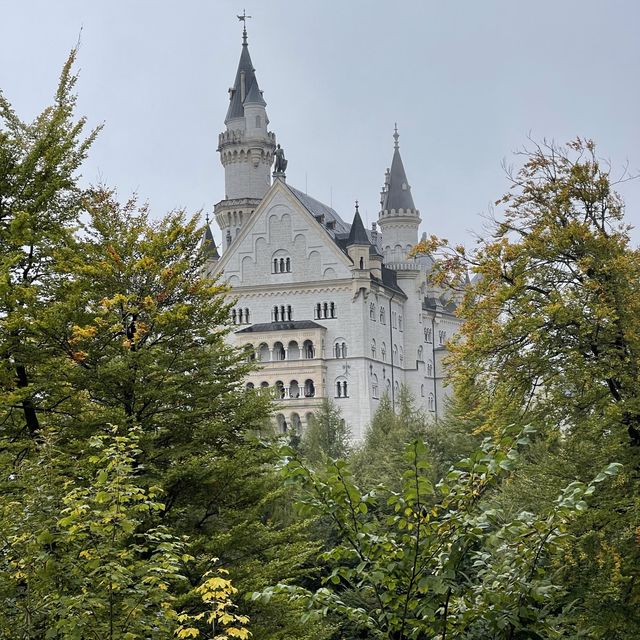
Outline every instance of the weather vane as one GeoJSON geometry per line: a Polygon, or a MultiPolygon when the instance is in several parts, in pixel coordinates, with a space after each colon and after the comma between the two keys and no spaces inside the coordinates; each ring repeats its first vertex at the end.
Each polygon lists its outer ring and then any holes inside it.
{"type": "Polygon", "coordinates": [[[243,22],[243,44],[247,44],[246,20],[252,18],[252,16],[246,14],[246,9],[243,9],[243,14],[241,15],[237,15],[238,20],[242,22],[243,22]]]}

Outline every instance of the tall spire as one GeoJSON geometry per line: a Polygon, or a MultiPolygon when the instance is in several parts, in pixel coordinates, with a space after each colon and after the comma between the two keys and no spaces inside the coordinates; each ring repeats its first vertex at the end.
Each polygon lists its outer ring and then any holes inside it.
{"type": "Polygon", "coordinates": [[[237,16],[244,24],[242,40],[242,49],[234,84],[229,90],[230,98],[230,103],[225,120],[225,124],[230,120],[244,117],[244,103],[248,102],[261,105],[266,107],[266,103],[259,88],[254,69],[248,49],[246,25],[246,19],[252,17],[245,14],[237,16]]]}
{"type": "Polygon", "coordinates": [[[220,256],[210,227],[208,213],[206,219],[205,233],[202,241],[201,248],[204,255],[207,260],[218,260],[220,256]]]}
{"type": "Polygon", "coordinates": [[[394,152],[391,167],[388,173],[385,177],[385,189],[382,200],[382,210],[414,210],[415,206],[406,174],[400,154],[398,141],[399,137],[396,123],[393,136],[394,140],[394,152]]]}
{"type": "Polygon", "coordinates": [[[356,245],[369,245],[370,243],[360,215],[358,201],[355,202],[355,212],[348,239],[347,246],[356,245]]]}

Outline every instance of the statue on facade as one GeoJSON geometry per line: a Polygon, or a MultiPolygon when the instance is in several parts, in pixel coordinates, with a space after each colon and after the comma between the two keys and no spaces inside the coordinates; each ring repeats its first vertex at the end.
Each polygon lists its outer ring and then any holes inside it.
{"type": "Polygon", "coordinates": [[[278,143],[276,150],[274,152],[274,173],[279,174],[284,174],[288,163],[284,155],[284,151],[278,143]]]}

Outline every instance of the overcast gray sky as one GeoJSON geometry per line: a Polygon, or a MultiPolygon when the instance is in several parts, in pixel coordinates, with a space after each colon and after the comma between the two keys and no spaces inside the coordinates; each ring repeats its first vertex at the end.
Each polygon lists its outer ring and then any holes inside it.
{"type": "MultiPolygon", "coordinates": [[[[531,136],[564,142],[578,135],[595,139],[601,154],[619,168],[627,161],[632,171],[640,169],[639,81],[640,55],[640,3],[634,0],[484,0],[480,1],[294,0],[103,0],[0,0],[0,87],[23,118],[31,118],[50,102],[62,64],[81,31],[79,109],[93,124],[106,123],[83,171],[86,182],[102,181],[117,188],[123,199],[134,190],[159,214],[177,206],[208,211],[224,196],[223,170],[215,151],[240,53],[242,25],[235,16],[247,9],[250,51],[273,129],[289,160],[288,182],[334,207],[350,222],[356,198],[369,223],[376,218],[384,171],[391,161],[393,124],[398,122],[402,155],[415,200],[423,218],[422,229],[457,241],[470,241],[470,230],[480,230],[490,203],[502,195],[507,184],[500,164],[531,136]]],[[[622,185],[630,224],[640,225],[640,180],[622,185]]]]}

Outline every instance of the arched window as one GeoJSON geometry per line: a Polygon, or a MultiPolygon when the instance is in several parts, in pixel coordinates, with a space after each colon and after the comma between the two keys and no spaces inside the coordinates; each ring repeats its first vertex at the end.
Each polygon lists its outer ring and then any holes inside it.
{"type": "Polygon", "coordinates": [[[269,348],[266,343],[261,343],[258,348],[258,360],[262,362],[266,362],[270,360],[271,353],[269,348]]]}
{"type": "Polygon", "coordinates": [[[447,333],[446,330],[440,330],[439,333],[439,345],[444,345],[446,341],[447,337],[447,333]]]}
{"type": "Polygon", "coordinates": [[[314,397],[315,395],[315,388],[313,380],[309,379],[306,379],[304,385],[304,396],[307,397],[314,397]]]}
{"type": "Polygon", "coordinates": [[[285,360],[285,350],[282,342],[279,341],[274,344],[273,349],[273,360],[280,361],[285,360]]]}
{"type": "Polygon", "coordinates": [[[291,258],[287,255],[287,251],[283,249],[280,249],[273,254],[272,259],[272,272],[275,274],[287,273],[291,272],[291,258]]]}
{"type": "Polygon", "coordinates": [[[280,307],[280,318],[283,323],[286,319],[285,311],[285,307],[286,306],[282,305],[280,307]]]}
{"type": "Polygon", "coordinates": [[[403,331],[403,316],[400,314],[398,318],[399,328],[400,331],[403,331]]]}
{"type": "Polygon", "coordinates": [[[375,309],[375,303],[371,302],[369,307],[369,311],[370,319],[371,320],[375,322],[376,318],[375,309]]]}
{"type": "Polygon", "coordinates": [[[273,314],[273,320],[274,322],[278,322],[279,320],[279,310],[278,306],[274,306],[273,309],[272,316],[273,314]]]}
{"type": "Polygon", "coordinates": [[[372,339],[371,344],[371,352],[372,358],[374,358],[375,359],[377,355],[376,350],[376,343],[375,339],[372,339]]]}
{"type": "Polygon", "coordinates": [[[276,398],[280,399],[284,399],[285,397],[285,390],[284,385],[282,381],[278,380],[279,381],[276,381],[274,386],[275,388],[276,398]]]}
{"type": "Polygon", "coordinates": [[[292,320],[292,308],[289,304],[287,307],[287,320],[290,321],[292,320]]]}
{"type": "Polygon", "coordinates": [[[380,307],[380,311],[379,316],[381,325],[382,324],[386,324],[386,318],[385,311],[384,307],[380,307]]]}
{"type": "Polygon", "coordinates": [[[360,270],[363,270],[364,268],[364,258],[361,256],[359,259],[359,266],[360,270]]]}
{"type": "Polygon", "coordinates": [[[428,343],[432,343],[432,329],[430,328],[425,328],[424,332],[425,342],[428,343]]]}
{"type": "Polygon", "coordinates": [[[297,341],[292,340],[288,343],[287,350],[287,356],[288,360],[296,360],[300,359],[300,351],[299,346],[297,341]]]}
{"type": "Polygon", "coordinates": [[[373,374],[372,379],[372,398],[377,399],[379,395],[378,388],[378,378],[376,374],[373,374]]]}
{"type": "Polygon", "coordinates": [[[433,375],[433,363],[431,359],[429,359],[427,363],[427,375],[428,377],[432,377],[433,375]]]}
{"type": "Polygon", "coordinates": [[[428,397],[428,410],[430,411],[434,411],[435,409],[435,399],[433,393],[430,393],[428,397]]]}
{"type": "Polygon", "coordinates": [[[239,309],[238,310],[238,322],[239,324],[243,324],[244,312],[245,311],[241,308],[239,309]]]}
{"type": "Polygon", "coordinates": [[[300,397],[300,389],[297,380],[293,380],[290,382],[289,389],[289,397],[293,399],[296,399],[300,397]]]}
{"type": "Polygon", "coordinates": [[[421,387],[421,397],[424,397],[424,384],[422,384],[421,387]]]}
{"type": "Polygon", "coordinates": [[[336,303],[332,302],[330,304],[330,316],[331,318],[335,318],[336,317],[335,310],[335,304],[336,303]]]}
{"type": "Polygon", "coordinates": [[[249,390],[254,389],[254,384],[252,382],[248,382],[246,385],[246,389],[249,390]]]}
{"type": "Polygon", "coordinates": [[[320,319],[321,317],[321,305],[322,304],[318,303],[315,305],[315,309],[314,314],[315,319],[320,319]]]}
{"type": "Polygon", "coordinates": [[[398,361],[398,346],[396,345],[394,345],[393,350],[393,361],[396,362],[398,361]]]}
{"type": "Polygon", "coordinates": [[[343,378],[345,377],[341,377],[336,380],[335,384],[336,394],[336,398],[344,398],[348,397],[347,381],[343,378]]]}
{"type": "Polygon", "coordinates": [[[302,425],[301,424],[301,420],[298,413],[292,413],[291,416],[291,425],[292,429],[296,434],[300,434],[302,425]]]}
{"type": "Polygon", "coordinates": [[[381,354],[382,360],[386,362],[386,346],[385,342],[382,342],[381,347],[381,354]]]}
{"type": "Polygon", "coordinates": [[[325,302],[323,304],[323,318],[327,318],[329,317],[328,304],[329,303],[325,302]]]}
{"type": "Polygon", "coordinates": [[[303,353],[305,359],[313,359],[315,356],[315,352],[313,344],[311,340],[306,340],[303,344],[303,353]]]}
{"type": "Polygon", "coordinates": [[[337,338],[334,347],[334,353],[336,358],[347,358],[347,346],[345,341],[341,338],[337,338]]]}
{"type": "Polygon", "coordinates": [[[277,414],[276,417],[276,421],[279,433],[284,434],[287,432],[288,426],[285,417],[281,414],[277,414]]]}
{"type": "Polygon", "coordinates": [[[250,323],[250,319],[249,310],[248,308],[245,308],[245,323],[248,324],[250,323]]]}
{"type": "Polygon", "coordinates": [[[255,126],[256,128],[260,128],[262,126],[261,123],[261,117],[260,115],[256,115],[255,120],[255,126]]]}
{"type": "Polygon", "coordinates": [[[421,346],[419,346],[417,350],[417,360],[419,361],[423,361],[423,347],[421,346]]]}
{"type": "Polygon", "coordinates": [[[233,309],[231,312],[232,323],[235,325],[236,323],[237,325],[237,314],[236,309],[233,309]]]}

